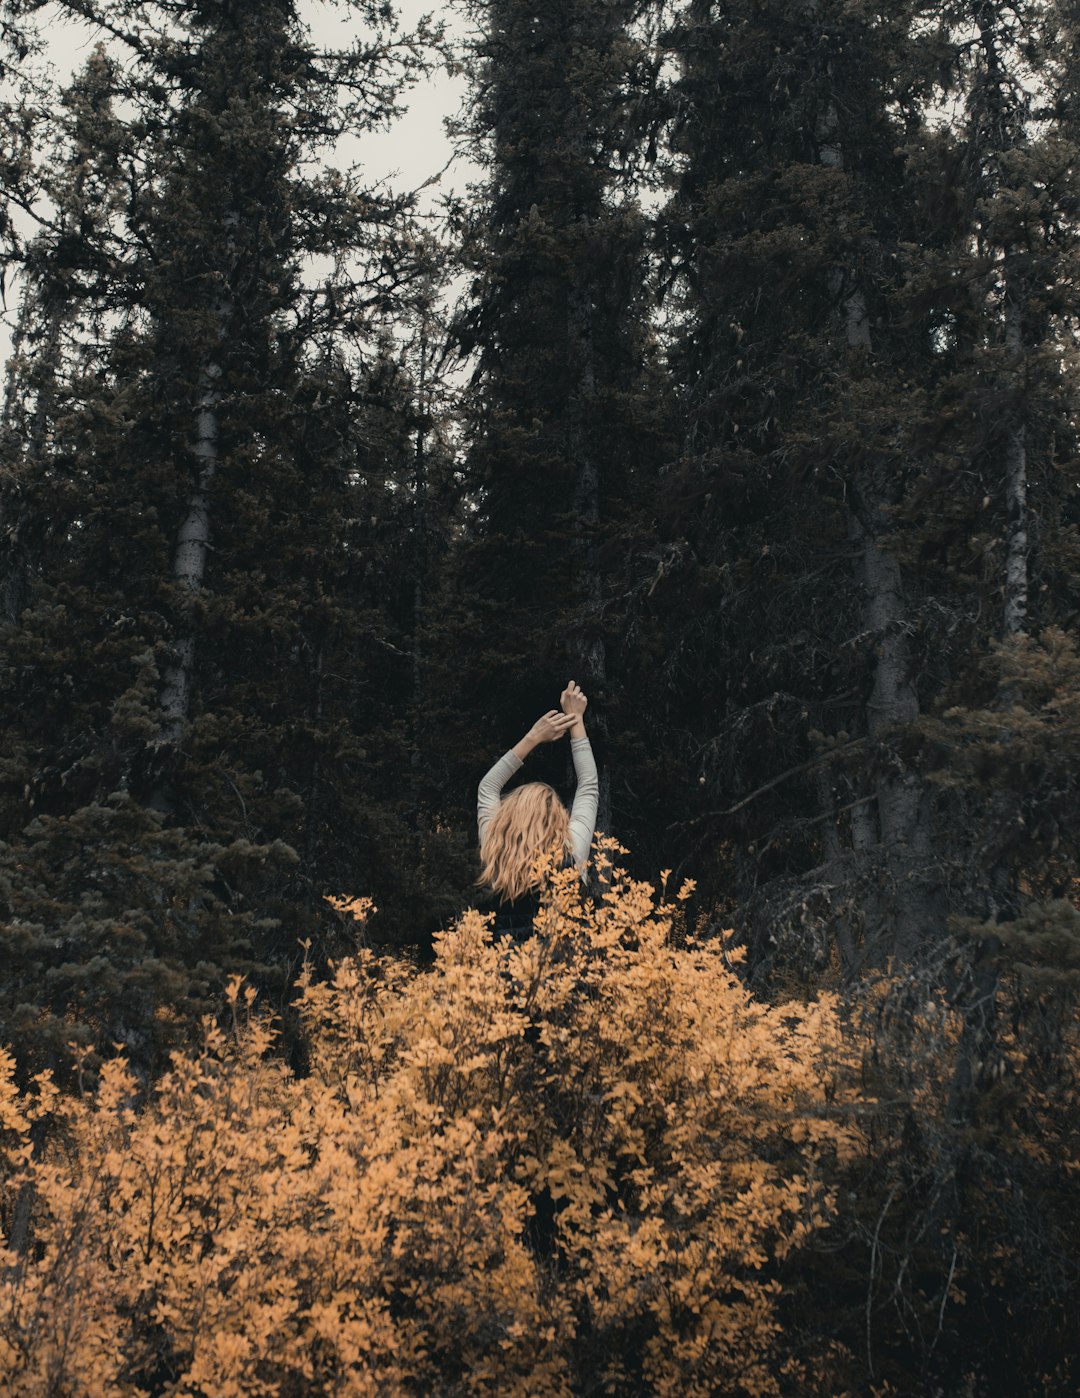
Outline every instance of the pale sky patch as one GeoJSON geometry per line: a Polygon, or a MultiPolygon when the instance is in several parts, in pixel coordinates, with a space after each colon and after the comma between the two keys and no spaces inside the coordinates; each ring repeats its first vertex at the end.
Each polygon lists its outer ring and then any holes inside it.
{"type": "MultiPolygon", "coordinates": [[[[443,123],[458,112],[467,92],[465,78],[439,69],[407,92],[402,101],[406,109],[387,131],[372,132],[340,149],[333,163],[343,166],[359,160],[372,183],[385,182],[395,193],[423,188],[417,205],[422,212],[433,212],[442,194],[462,191],[479,173],[462,155],[456,157],[443,123]]],[[[53,6],[42,14],[41,28],[49,40],[48,58],[55,71],[55,87],[58,92],[84,63],[99,40],[118,53],[123,46],[88,25],[61,18],[53,6]]],[[[348,43],[357,20],[341,7],[318,0],[301,0],[300,10],[316,45],[334,47],[348,43]]],[[[452,5],[432,4],[430,0],[395,0],[401,30],[410,31],[425,13],[444,21],[450,33],[459,36],[466,30],[460,10],[452,5]]],[[[0,313],[0,362],[6,363],[18,309],[21,286],[17,274],[8,278],[5,312],[0,313]]],[[[31,233],[34,225],[28,215],[16,215],[16,223],[25,234],[31,233]]]]}

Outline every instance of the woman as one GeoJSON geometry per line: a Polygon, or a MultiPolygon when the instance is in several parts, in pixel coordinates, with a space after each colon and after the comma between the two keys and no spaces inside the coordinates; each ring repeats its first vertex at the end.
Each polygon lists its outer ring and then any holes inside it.
{"type": "Polygon", "coordinates": [[[583,717],[588,699],[572,679],[560,697],[561,712],[550,710],[488,771],[478,788],[478,821],[482,870],[478,882],[491,888],[500,900],[494,927],[495,938],[529,936],[540,901],[540,883],[534,871],[535,860],[554,848],[566,850],[566,863],[574,862],[584,878],[595,827],[598,798],[597,772],[583,717]],[[569,732],[577,784],[570,813],[550,785],[540,782],[525,783],[500,800],[504,784],[521,769],[525,758],[537,745],[558,740],[569,732]]]}

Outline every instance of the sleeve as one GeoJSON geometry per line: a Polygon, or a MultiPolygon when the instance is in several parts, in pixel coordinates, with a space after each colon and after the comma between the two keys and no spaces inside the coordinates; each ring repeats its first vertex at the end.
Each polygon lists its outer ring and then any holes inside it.
{"type": "Polygon", "coordinates": [[[477,806],[479,840],[482,847],[488,824],[499,807],[502,789],[512,776],[523,767],[523,763],[512,750],[509,750],[491,767],[479,784],[477,806]]]}
{"type": "Polygon", "coordinates": [[[570,833],[574,860],[583,875],[590,854],[597,816],[599,789],[597,769],[588,736],[571,740],[571,749],[577,781],[570,819],[570,833]]]}

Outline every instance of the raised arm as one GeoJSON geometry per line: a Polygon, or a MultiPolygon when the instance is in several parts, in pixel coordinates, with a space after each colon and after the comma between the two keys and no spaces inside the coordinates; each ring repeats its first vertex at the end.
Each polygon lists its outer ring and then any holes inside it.
{"type": "Polygon", "coordinates": [[[537,720],[526,734],[491,767],[479,784],[477,805],[479,842],[483,846],[487,826],[500,805],[502,789],[514,774],[521,769],[525,757],[540,743],[554,741],[573,728],[573,716],[553,710],[537,720]]]}
{"type": "Polygon", "coordinates": [[[582,874],[590,854],[597,816],[599,790],[597,769],[588,737],[584,735],[571,740],[571,750],[575,768],[577,783],[570,818],[570,834],[574,860],[582,874]]]}
{"type": "Polygon", "coordinates": [[[508,750],[489,770],[481,781],[478,788],[477,807],[479,842],[483,845],[488,824],[500,805],[501,791],[507,782],[522,767],[522,762],[513,750],[508,750]]]}
{"type": "Polygon", "coordinates": [[[572,719],[570,730],[571,748],[577,782],[570,818],[570,834],[574,861],[583,875],[590,854],[597,816],[599,789],[597,769],[589,740],[585,732],[584,715],[588,700],[575,681],[570,680],[559,700],[565,714],[572,719]]]}

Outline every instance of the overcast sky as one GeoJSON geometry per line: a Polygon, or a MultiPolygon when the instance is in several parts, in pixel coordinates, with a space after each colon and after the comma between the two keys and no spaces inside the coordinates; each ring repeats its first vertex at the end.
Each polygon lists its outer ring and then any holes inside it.
{"type": "MultiPolygon", "coordinates": [[[[453,155],[443,127],[444,118],[457,112],[465,92],[464,79],[439,72],[412,90],[405,98],[408,109],[391,131],[366,135],[360,156],[373,181],[386,178],[398,190],[416,189],[441,171],[453,155]]],[[[50,59],[55,66],[57,88],[64,86],[73,71],[82,65],[95,42],[108,37],[86,25],[61,21],[55,12],[47,10],[41,28],[50,38],[50,59]]],[[[301,0],[300,7],[316,42],[330,47],[349,42],[350,19],[344,8],[318,0],[301,0]]],[[[440,4],[440,0],[393,0],[403,28],[411,28],[423,13],[433,13],[461,33],[461,21],[453,6],[440,4]]],[[[464,160],[456,160],[438,182],[425,190],[422,199],[429,204],[444,190],[462,188],[475,173],[464,160]]],[[[8,282],[7,309],[0,317],[0,362],[7,362],[11,331],[18,308],[19,287],[8,282]]]]}

